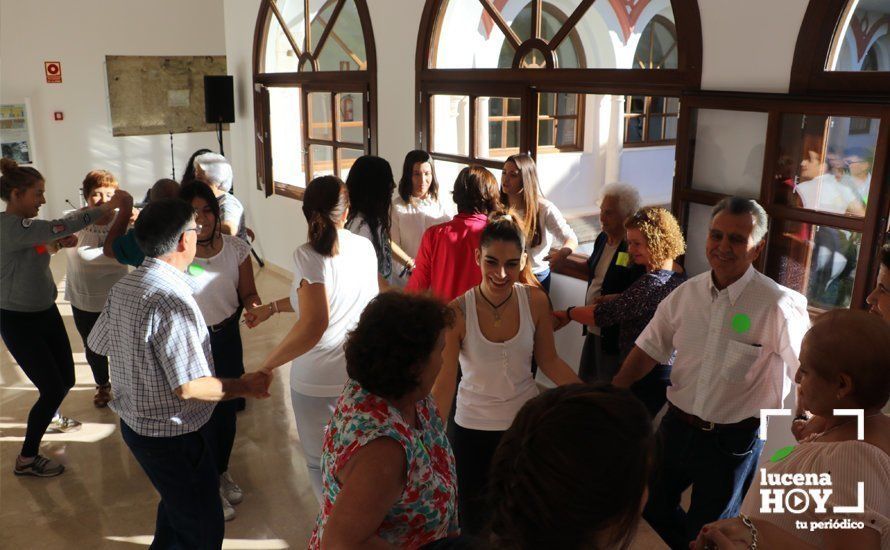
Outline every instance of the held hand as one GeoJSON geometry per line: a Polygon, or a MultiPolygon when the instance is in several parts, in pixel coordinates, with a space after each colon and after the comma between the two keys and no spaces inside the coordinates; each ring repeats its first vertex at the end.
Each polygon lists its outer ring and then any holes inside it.
{"type": "Polygon", "coordinates": [[[690,543],[690,550],[741,550],[749,548],[751,544],[751,532],[742,522],[741,518],[730,518],[714,522],[704,526],[695,541],[690,543]]]}
{"type": "Polygon", "coordinates": [[[247,396],[252,398],[263,399],[270,397],[269,389],[272,379],[271,373],[261,371],[246,373],[240,378],[245,385],[245,391],[247,396]]]}
{"type": "Polygon", "coordinates": [[[564,310],[556,310],[552,312],[553,321],[553,325],[554,331],[558,331],[571,322],[566,311],[564,310]]]}
{"type": "Polygon", "coordinates": [[[76,247],[78,243],[78,239],[77,235],[74,234],[67,236],[57,240],[56,243],[59,248],[71,248],[76,247]]]}
{"type": "Polygon", "coordinates": [[[132,207],[133,203],[133,197],[127,192],[123,190],[118,189],[114,194],[107,204],[108,204],[111,210],[115,209],[128,207],[132,207]]]}
{"type": "Polygon", "coordinates": [[[261,305],[245,311],[244,316],[245,324],[252,329],[268,319],[273,314],[270,305],[261,305]]]}
{"type": "Polygon", "coordinates": [[[553,263],[558,263],[566,258],[571,254],[571,250],[568,248],[556,249],[558,248],[551,248],[548,254],[543,260],[553,263]]]}
{"type": "Polygon", "coordinates": [[[129,221],[130,225],[134,224],[136,221],[140,212],[140,210],[136,208],[132,208],[130,217],[129,221]]]}
{"type": "Polygon", "coordinates": [[[822,432],[826,429],[827,422],[823,417],[817,416],[813,416],[808,420],[795,420],[793,421],[791,430],[793,435],[798,442],[803,442],[822,432]]]}

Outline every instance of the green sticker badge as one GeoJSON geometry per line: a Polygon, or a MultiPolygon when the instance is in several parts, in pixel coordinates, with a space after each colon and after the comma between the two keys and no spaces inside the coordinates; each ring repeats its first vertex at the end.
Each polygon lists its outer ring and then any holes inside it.
{"type": "Polygon", "coordinates": [[[772,456],[770,459],[770,462],[776,463],[788,457],[792,453],[795,448],[796,447],[792,445],[778,449],[772,456]]]}
{"type": "Polygon", "coordinates": [[[732,328],[736,333],[743,334],[749,331],[751,327],[751,321],[750,317],[746,314],[737,314],[733,316],[731,323],[732,328]]]}
{"type": "Polygon", "coordinates": [[[630,258],[628,252],[618,252],[615,264],[622,267],[628,267],[630,258]]]}
{"type": "Polygon", "coordinates": [[[195,277],[199,276],[203,274],[205,270],[203,266],[198,264],[194,263],[189,265],[187,269],[187,273],[192,276],[195,277]]]}

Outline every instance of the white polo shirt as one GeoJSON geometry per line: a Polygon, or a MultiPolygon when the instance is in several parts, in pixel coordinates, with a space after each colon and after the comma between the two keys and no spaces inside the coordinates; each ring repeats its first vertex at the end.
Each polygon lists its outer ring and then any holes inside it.
{"type": "Polygon", "coordinates": [[[711,272],[702,273],[678,287],[660,304],[652,320],[635,342],[638,347],[661,364],[668,363],[672,353],[676,352],[671,375],[671,385],[667,390],[667,399],[681,410],[713,423],[734,423],[750,417],[758,417],[763,408],[781,408],[791,388],[792,378],[799,364],[798,358],[802,339],[810,324],[805,297],[749,267],[740,279],[721,291],[713,285],[711,272]]]}

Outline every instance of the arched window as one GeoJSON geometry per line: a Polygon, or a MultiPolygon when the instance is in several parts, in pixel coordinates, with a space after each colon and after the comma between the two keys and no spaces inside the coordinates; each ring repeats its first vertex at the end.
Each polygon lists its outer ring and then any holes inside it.
{"type": "Polygon", "coordinates": [[[885,0],[811,0],[803,21],[797,42],[791,78],[791,92],[796,93],[844,94],[854,96],[874,96],[890,98],[890,3],[885,0]]]}
{"type": "MultiPolygon", "coordinates": [[[[625,103],[625,122],[624,145],[632,147],[674,144],[676,138],[679,109],[679,101],[675,98],[636,96],[627,96],[625,103]]],[[[677,68],[677,43],[676,30],[672,20],[657,14],[648,24],[641,34],[634,56],[634,65],[641,69],[677,68]]]]}
{"type": "Polygon", "coordinates": [[[701,38],[698,3],[692,0],[427,0],[417,48],[418,101],[416,146],[432,151],[440,183],[447,188],[463,165],[479,162],[498,175],[506,156],[526,152],[537,159],[543,193],[566,214],[582,241],[591,240],[597,221],[599,188],[607,182],[625,178],[638,183],[647,204],[670,203],[674,161],[673,144],[680,93],[700,89],[701,38]],[[664,147],[625,149],[625,98],[630,95],[644,99],[647,135],[664,147]]]}
{"type": "Polygon", "coordinates": [[[331,173],[345,178],[355,159],[376,149],[376,132],[372,131],[376,123],[376,68],[373,36],[366,0],[262,0],[254,40],[254,76],[257,170],[258,188],[264,188],[267,196],[273,193],[300,199],[308,180],[331,173]]]}

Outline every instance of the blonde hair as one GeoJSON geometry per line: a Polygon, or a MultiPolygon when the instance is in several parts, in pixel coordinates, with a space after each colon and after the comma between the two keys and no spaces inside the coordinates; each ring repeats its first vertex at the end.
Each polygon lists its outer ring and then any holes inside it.
{"type": "Polygon", "coordinates": [[[668,260],[674,260],[685,252],[685,241],[679,226],[673,215],[664,208],[656,207],[647,207],[636,211],[624,224],[625,228],[639,230],[646,240],[654,265],[659,265],[668,260]]]}

